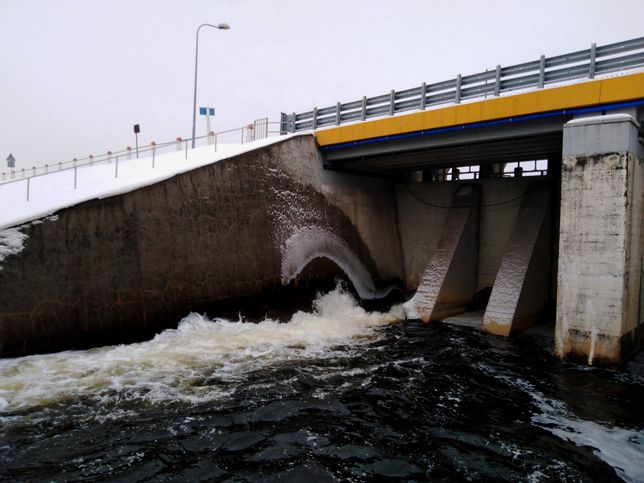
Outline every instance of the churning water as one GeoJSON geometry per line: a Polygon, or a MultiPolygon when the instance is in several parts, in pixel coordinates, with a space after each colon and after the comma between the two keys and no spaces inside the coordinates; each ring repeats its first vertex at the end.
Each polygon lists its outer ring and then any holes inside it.
{"type": "Polygon", "coordinates": [[[0,480],[96,480],[125,481],[148,480],[314,481],[413,480],[497,480],[644,481],[644,380],[636,374],[565,364],[556,359],[548,345],[527,336],[505,340],[465,328],[398,321],[403,315],[399,306],[387,313],[367,312],[358,306],[352,296],[339,288],[318,298],[311,313],[298,312],[287,325],[268,320],[257,323],[233,322],[191,314],[171,329],[144,343],[21,358],[0,360],[0,480]]]}

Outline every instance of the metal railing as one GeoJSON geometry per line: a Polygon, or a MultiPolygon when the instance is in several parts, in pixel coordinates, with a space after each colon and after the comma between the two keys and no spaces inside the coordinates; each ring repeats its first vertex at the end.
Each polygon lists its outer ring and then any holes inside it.
{"type": "MultiPolygon", "coordinates": [[[[173,141],[158,143],[153,142],[135,149],[130,147],[117,151],[110,151],[96,156],[92,155],[82,158],[75,158],[69,161],[47,164],[37,167],[17,169],[0,172],[0,185],[27,180],[27,200],[29,200],[29,179],[43,176],[61,171],[72,170],[76,172],[79,167],[90,166],[98,164],[114,163],[114,177],[119,177],[119,164],[123,161],[146,157],[151,157],[152,168],[155,168],[156,155],[179,151],[184,151],[184,158],[188,159],[192,138],[184,138],[178,137],[173,141]]],[[[217,145],[221,143],[234,144],[240,144],[266,138],[273,134],[281,134],[277,128],[278,122],[271,122],[265,117],[243,127],[222,131],[212,132],[207,135],[195,137],[198,148],[207,145],[212,145],[217,153],[217,145]],[[270,129],[273,125],[276,129],[270,129]]],[[[78,187],[75,182],[78,176],[74,175],[74,188],[78,187]]]]}
{"type": "MultiPolygon", "coordinates": [[[[186,161],[189,157],[192,138],[184,138],[178,137],[174,141],[159,143],[152,142],[137,149],[129,147],[119,151],[109,151],[103,155],[91,156],[53,164],[47,164],[29,169],[12,170],[0,173],[0,188],[11,183],[25,182],[25,189],[26,201],[30,201],[32,193],[31,180],[63,171],[73,171],[73,188],[78,189],[78,168],[102,164],[113,164],[113,177],[119,178],[119,167],[125,161],[145,162],[150,163],[150,167],[154,170],[158,154],[166,154],[170,152],[182,152],[186,161]]],[[[245,126],[224,131],[212,132],[207,135],[195,137],[196,147],[211,146],[216,153],[220,144],[242,144],[280,134],[279,122],[270,122],[266,117],[245,126]]]]}
{"type": "Polygon", "coordinates": [[[364,120],[411,110],[423,110],[431,106],[452,103],[458,104],[464,100],[492,96],[497,97],[504,93],[521,89],[542,88],[547,85],[582,78],[593,79],[595,76],[644,66],[644,37],[597,47],[595,43],[588,49],[551,57],[542,56],[537,60],[506,67],[497,65],[495,69],[471,75],[463,76],[459,74],[453,79],[399,91],[392,90],[386,94],[345,103],[338,102],[336,105],[301,113],[281,114],[281,133],[287,133],[364,120]]]}

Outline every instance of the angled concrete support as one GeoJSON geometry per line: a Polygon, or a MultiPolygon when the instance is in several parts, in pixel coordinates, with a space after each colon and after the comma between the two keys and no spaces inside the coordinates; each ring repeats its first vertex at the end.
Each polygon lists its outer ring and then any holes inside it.
{"type": "Polygon", "coordinates": [[[549,211],[550,189],[547,182],[537,181],[526,185],[526,194],[522,201],[513,229],[510,235],[483,319],[482,330],[497,335],[508,336],[534,324],[538,314],[548,300],[549,254],[549,211]]]}
{"type": "Polygon", "coordinates": [[[426,322],[437,320],[464,312],[469,304],[476,289],[478,258],[478,213],[479,185],[464,185],[459,187],[453,199],[441,237],[436,247],[432,250],[432,254],[415,295],[406,305],[410,317],[416,317],[426,322]]]}
{"type": "Polygon", "coordinates": [[[644,327],[642,323],[642,248],[644,237],[642,226],[644,191],[643,149],[638,137],[639,124],[627,113],[573,120],[564,126],[561,216],[558,269],[556,352],[562,358],[581,359],[589,363],[622,363],[643,345],[644,327]]]}

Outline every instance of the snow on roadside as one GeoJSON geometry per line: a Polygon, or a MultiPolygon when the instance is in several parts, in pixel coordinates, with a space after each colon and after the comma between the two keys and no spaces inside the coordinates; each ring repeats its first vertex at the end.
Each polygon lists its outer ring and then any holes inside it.
{"type": "MultiPolygon", "coordinates": [[[[1,233],[8,233],[7,228],[14,227],[51,214],[63,209],[89,200],[107,198],[157,183],[182,173],[297,136],[311,134],[306,132],[273,137],[242,144],[218,144],[215,152],[215,146],[210,145],[189,150],[187,161],[184,150],[156,155],[154,170],[152,166],[152,157],[119,161],[117,179],[115,160],[77,167],[77,188],[74,190],[74,169],[52,172],[46,175],[31,178],[29,189],[29,201],[27,201],[27,179],[0,184],[0,227],[1,233]]],[[[6,236],[7,243],[0,246],[4,253],[9,254],[9,250],[17,250],[19,236],[15,234],[6,236]]]]}

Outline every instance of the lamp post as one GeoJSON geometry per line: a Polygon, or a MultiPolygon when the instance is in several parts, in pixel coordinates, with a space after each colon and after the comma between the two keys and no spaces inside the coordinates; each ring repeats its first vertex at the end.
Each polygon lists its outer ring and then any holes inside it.
{"type": "Polygon", "coordinates": [[[198,53],[198,49],[199,33],[200,29],[205,26],[210,27],[217,29],[226,30],[231,28],[227,23],[220,23],[215,25],[204,23],[197,28],[196,35],[195,65],[194,86],[193,108],[192,125],[192,148],[196,147],[195,146],[196,114],[196,106],[197,84],[198,53]]]}

